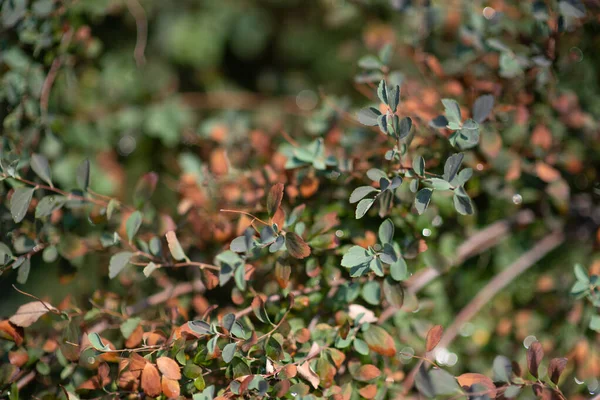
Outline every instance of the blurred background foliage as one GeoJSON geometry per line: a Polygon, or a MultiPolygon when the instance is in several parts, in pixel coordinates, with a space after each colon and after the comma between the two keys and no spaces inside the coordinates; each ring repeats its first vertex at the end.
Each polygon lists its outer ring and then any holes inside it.
{"type": "MultiPolygon", "coordinates": [[[[456,371],[488,371],[495,354],[507,354],[524,361],[523,342],[533,334],[550,353],[575,359],[571,375],[599,390],[600,364],[599,333],[586,328],[595,308],[569,296],[576,261],[600,274],[599,240],[600,94],[599,80],[600,16],[597,2],[559,1],[257,0],[3,0],[0,10],[0,114],[4,152],[11,148],[25,160],[35,151],[49,158],[56,186],[75,188],[75,169],[84,158],[90,158],[94,191],[132,203],[134,185],[145,172],[156,171],[160,178],[151,206],[144,208],[145,219],[161,234],[171,225],[188,233],[182,240],[192,257],[210,262],[241,230],[236,217],[218,212],[222,208],[255,209],[277,176],[287,178],[289,205],[307,204],[308,219],[315,222],[331,211],[341,220],[341,237],[368,242],[381,222],[377,216],[354,221],[354,208],[347,203],[348,195],[382,143],[371,131],[353,122],[355,112],[374,91],[356,63],[364,54],[375,54],[385,43],[392,43],[393,78],[402,81],[402,111],[416,120],[414,146],[436,163],[449,150],[428,122],[443,111],[440,98],[453,97],[467,110],[478,95],[492,93],[496,100],[493,120],[483,127],[480,145],[465,155],[465,163],[476,171],[468,189],[477,209],[476,216],[457,217],[450,197],[433,197],[434,206],[421,216],[411,213],[407,187],[398,191],[399,207],[390,214],[404,238],[410,273],[427,266],[450,266],[458,245],[476,230],[525,208],[535,212],[536,221],[513,232],[496,247],[471,258],[428,285],[420,295],[418,312],[400,312],[392,319],[405,346],[416,348],[432,323],[447,325],[485,283],[530,248],[547,229],[562,227],[568,242],[511,284],[468,324],[450,350],[458,359],[448,367],[456,371]],[[302,145],[321,137],[341,163],[336,171],[284,171],[287,141],[282,130],[302,145]]],[[[58,304],[68,292],[79,306],[87,309],[89,295],[113,291],[130,300],[155,292],[161,285],[153,280],[117,282],[106,278],[109,255],[92,251],[92,222],[67,215],[61,223],[60,258],[47,264],[39,254],[32,258],[31,276],[22,289],[58,304]]],[[[0,185],[3,207],[0,223],[1,240],[15,248],[37,229],[30,220],[18,235],[6,206],[11,184],[0,185]]],[[[0,281],[0,312],[7,316],[28,299],[11,290],[17,272],[5,271],[0,281]]],[[[324,270],[337,268],[338,259],[323,252],[320,257],[324,270]]],[[[195,272],[177,270],[167,275],[172,280],[191,280],[195,272]]],[[[232,303],[227,292],[206,297],[209,303],[232,303]]],[[[564,393],[588,391],[570,378],[564,393]]]]}

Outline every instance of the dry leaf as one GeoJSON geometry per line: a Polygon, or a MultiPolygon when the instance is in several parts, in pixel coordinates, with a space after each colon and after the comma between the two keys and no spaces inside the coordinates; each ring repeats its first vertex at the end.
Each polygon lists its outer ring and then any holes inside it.
{"type": "Polygon", "coordinates": [[[427,335],[426,340],[426,351],[429,352],[433,350],[441,340],[443,333],[443,327],[440,325],[436,325],[430,329],[427,335]]]}
{"type": "Polygon", "coordinates": [[[180,396],[180,386],[178,381],[176,380],[170,379],[163,375],[161,385],[163,394],[169,398],[176,398],[180,396]]]}
{"type": "Polygon", "coordinates": [[[546,182],[552,182],[556,180],[560,179],[561,176],[559,171],[545,163],[541,161],[538,161],[535,166],[536,173],[540,179],[546,182]]]}
{"type": "Polygon", "coordinates": [[[20,306],[16,313],[9,320],[14,324],[18,326],[24,327],[28,327],[34,323],[42,316],[50,311],[57,311],[57,309],[48,303],[39,301],[34,301],[20,306]]]}
{"type": "Polygon", "coordinates": [[[286,232],[286,246],[290,255],[295,258],[302,259],[310,255],[311,253],[310,247],[304,241],[300,236],[293,232],[286,232]]]}
{"type": "Polygon", "coordinates": [[[365,398],[368,399],[372,399],[376,396],[377,392],[377,386],[374,384],[370,384],[360,389],[359,392],[360,396],[365,398]]]}
{"type": "Polygon", "coordinates": [[[24,333],[23,328],[16,325],[12,323],[8,320],[2,320],[0,323],[0,338],[13,341],[18,347],[23,343],[24,333]]]}
{"type": "Polygon", "coordinates": [[[278,183],[271,187],[268,195],[267,202],[267,210],[270,216],[273,216],[279,208],[281,204],[283,197],[284,186],[282,183],[278,183]]]}
{"type": "Polygon", "coordinates": [[[160,395],[162,391],[161,387],[161,383],[159,373],[155,366],[149,362],[144,366],[141,378],[141,385],[142,389],[148,396],[152,397],[156,397],[160,395]]]}
{"type": "Polygon", "coordinates": [[[354,378],[359,381],[363,381],[364,382],[369,381],[378,377],[381,375],[381,371],[375,366],[371,364],[366,364],[368,365],[363,365],[358,369],[354,375],[354,378]]]}
{"type": "Polygon", "coordinates": [[[484,375],[476,373],[466,373],[457,377],[458,382],[461,387],[465,386],[470,387],[475,384],[481,385],[485,387],[489,390],[488,395],[492,398],[496,398],[496,388],[492,380],[488,377],[484,375]]]}
{"type": "Polygon", "coordinates": [[[297,370],[301,377],[302,377],[311,383],[312,387],[316,389],[320,383],[320,379],[317,375],[311,368],[308,361],[300,365],[297,369],[297,370]]]}
{"type": "Polygon", "coordinates": [[[374,323],[378,321],[378,319],[375,315],[374,312],[368,309],[361,305],[357,304],[350,304],[349,307],[349,312],[348,314],[351,319],[354,320],[361,314],[363,314],[360,320],[361,323],[374,323]]]}
{"type": "Polygon", "coordinates": [[[170,379],[177,380],[181,379],[181,372],[179,366],[176,361],[168,357],[159,357],[156,362],[159,370],[163,375],[170,379]]]}

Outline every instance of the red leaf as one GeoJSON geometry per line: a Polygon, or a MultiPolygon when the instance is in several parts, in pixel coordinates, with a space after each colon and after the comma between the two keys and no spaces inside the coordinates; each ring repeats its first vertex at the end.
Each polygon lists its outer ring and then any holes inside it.
{"type": "Polygon", "coordinates": [[[548,374],[550,378],[553,383],[558,384],[560,376],[565,368],[567,364],[567,358],[555,358],[550,361],[548,369],[548,374]]]}
{"type": "Polygon", "coordinates": [[[489,397],[494,398],[496,397],[496,388],[492,380],[488,377],[484,375],[476,373],[466,373],[457,377],[460,386],[463,387],[465,386],[470,388],[472,386],[476,384],[483,386],[489,390],[488,395],[489,397]]]}
{"type": "Polygon", "coordinates": [[[538,369],[544,355],[543,349],[541,343],[535,340],[530,346],[527,352],[527,363],[529,371],[534,377],[538,378],[538,369]]]}
{"type": "Polygon", "coordinates": [[[267,202],[267,209],[269,216],[273,216],[280,206],[283,198],[283,194],[284,186],[282,183],[278,183],[271,187],[268,195],[267,202]]]}
{"type": "Polygon", "coordinates": [[[293,232],[287,232],[286,235],[286,246],[290,255],[295,258],[302,259],[310,255],[311,253],[310,247],[304,241],[300,236],[293,232]]]}

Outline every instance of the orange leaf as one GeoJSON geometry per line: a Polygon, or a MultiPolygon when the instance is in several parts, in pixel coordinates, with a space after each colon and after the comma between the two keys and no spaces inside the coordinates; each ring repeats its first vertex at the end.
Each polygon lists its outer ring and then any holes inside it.
{"type": "Polygon", "coordinates": [[[359,381],[369,381],[378,377],[381,375],[381,372],[376,366],[369,364],[361,366],[354,375],[354,378],[359,381]]]}
{"type": "Polygon", "coordinates": [[[18,347],[23,343],[24,333],[24,329],[14,324],[8,320],[2,320],[0,323],[0,338],[7,340],[12,340],[18,347]]]}
{"type": "Polygon", "coordinates": [[[146,363],[143,369],[141,377],[141,385],[142,389],[148,396],[153,397],[157,397],[162,393],[160,378],[158,371],[154,365],[150,363],[146,363]]]}
{"type": "Polygon", "coordinates": [[[9,352],[8,356],[10,364],[17,366],[15,367],[20,367],[24,365],[29,359],[28,354],[26,351],[21,349],[22,350],[13,351],[9,352]]]}
{"type": "Polygon", "coordinates": [[[359,394],[363,397],[367,399],[372,399],[376,396],[377,392],[377,386],[374,384],[369,384],[359,390],[359,394]]]}
{"type": "Polygon", "coordinates": [[[538,161],[535,166],[536,173],[540,179],[546,182],[551,182],[560,179],[561,176],[559,171],[545,163],[541,161],[538,161]]]}
{"type": "Polygon", "coordinates": [[[426,340],[426,351],[429,352],[433,350],[441,340],[443,333],[443,327],[440,325],[436,325],[430,329],[427,335],[426,340]]]}
{"type": "Polygon", "coordinates": [[[163,375],[162,379],[162,383],[161,385],[163,394],[169,398],[176,398],[180,396],[180,386],[178,381],[176,380],[170,379],[163,375]]]}
{"type": "Polygon", "coordinates": [[[173,380],[177,380],[181,379],[181,372],[178,364],[172,359],[168,357],[159,357],[157,360],[157,365],[159,370],[162,374],[168,378],[173,380]]]}
{"type": "Polygon", "coordinates": [[[465,386],[470,387],[475,384],[478,384],[483,386],[489,390],[488,395],[493,398],[497,397],[496,396],[496,388],[492,380],[488,377],[484,375],[476,373],[466,373],[457,377],[458,382],[461,387],[465,386]]]}

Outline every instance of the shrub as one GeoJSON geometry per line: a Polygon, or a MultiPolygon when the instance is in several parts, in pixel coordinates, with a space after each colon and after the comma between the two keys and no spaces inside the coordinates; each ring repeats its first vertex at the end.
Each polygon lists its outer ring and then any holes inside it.
{"type": "Polygon", "coordinates": [[[573,398],[600,390],[598,343],[600,324],[598,197],[599,103],[596,77],[597,4],[577,1],[492,2],[486,7],[470,2],[363,2],[325,1],[308,6],[298,2],[219,2],[103,1],[8,0],[1,5],[4,38],[0,60],[3,131],[0,159],[0,268],[4,295],[0,328],[0,394],[9,398],[322,398],[350,399],[361,398],[573,398]]]}

